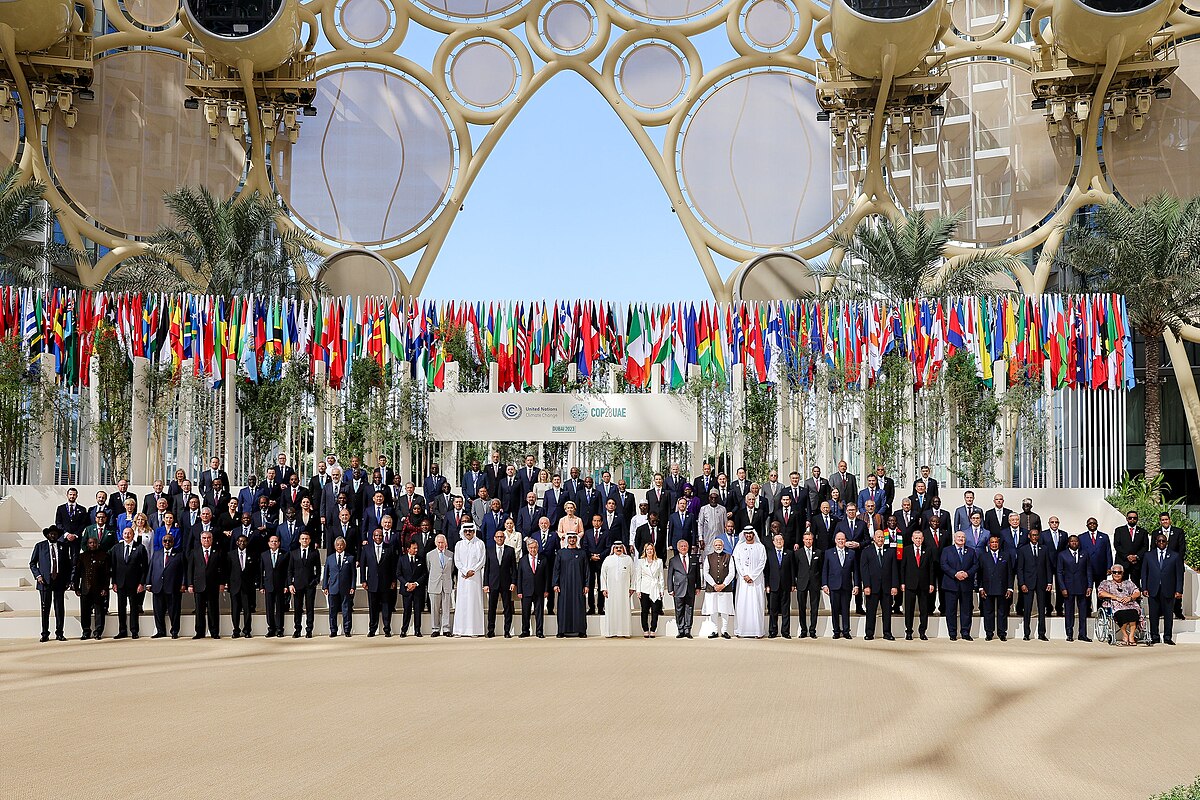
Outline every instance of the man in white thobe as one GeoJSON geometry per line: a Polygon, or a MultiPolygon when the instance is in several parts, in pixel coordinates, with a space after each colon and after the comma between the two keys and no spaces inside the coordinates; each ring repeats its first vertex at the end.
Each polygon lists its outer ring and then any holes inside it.
{"type": "Polygon", "coordinates": [[[735,603],[735,616],[734,635],[740,638],[762,638],[766,632],[764,613],[765,609],[765,584],[763,575],[766,563],[766,550],[756,540],[756,534],[752,525],[743,528],[743,540],[736,546],[733,559],[738,582],[735,603]]]}
{"type": "Polygon", "coordinates": [[[601,591],[607,600],[604,615],[601,621],[601,636],[608,638],[620,637],[629,638],[632,632],[630,598],[633,594],[634,564],[630,556],[626,554],[624,544],[618,541],[612,546],[610,554],[602,563],[600,573],[601,591]]]}
{"type": "Polygon", "coordinates": [[[453,632],[455,636],[483,636],[485,628],[483,598],[483,571],[486,558],[486,550],[482,540],[476,538],[476,529],[473,523],[465,523],[461,530],[463,538],[454,549],[454,561],[457,572],[457,591],[453,632]]]}
{"type": "Polygon", "coordinates": [[[713,629],[708,638],[730,638],[730,618],[734,612],[734,584],[737,580],[735,563],[731,555],[725,551],[725,544],[722,537],[716,537],[713,543],[713,552],[704,557],[702,575],[706,591],[702,611],[713,625],[713,629]]]}

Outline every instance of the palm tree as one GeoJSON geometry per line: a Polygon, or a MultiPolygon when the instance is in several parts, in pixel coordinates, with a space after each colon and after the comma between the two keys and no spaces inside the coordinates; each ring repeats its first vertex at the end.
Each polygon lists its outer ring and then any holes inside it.
{"type": "Polygon", "coordinates": [[[946,249],[963,217],[962,213],[951,216],[928,216],[923,212],[909,212],[897,220],[887,218],[863,220],[851,234],[837,233],[831,237],[835,246],[846,254],[836,267],[828,263],[814,268],[815,275],[841,279],[834,291],[842,295],[877,297],[892,299],[939,298],[956,295],[996,294],[998,290],[993,286],[995,276],[1011,273],[1018,262],[1014,256],[992,250],[981,250],[952,259],[947,256],[946,249]]]}
{"type": "Polygon", "coordinates": [[[1200,197],[1184,202],[1161,193],[1134,207],[1114,201],[1097,208],[1089,220],[1077,221],[1071,226],[1055,259],[1062,266],[1077,271],[1093,289],[1125,295],[1130,324],[1145,339],[1145,477],[1152,480],[1161,473],[1161,389],[1159,376],[1162,359],[1162,339],[1167,329],[1177,336],[1184,325],[1194,325],[1200,312],[1200,197]]]}
{"type": "MultiPolygon", "coordinates": [[[[0,177],[0,282],[18,287],[38,287],[47,285],[47,264],[64,263],[80,263],[86,256],[67,245],[47,240],[46,232],[52,218],[43,201],[46,185],[37,180],[25,180],[16,164],[9,166],[0,177]]],[[[59,274],[57,282],[68,282],[59,274]]]]}
{"type": "Polygon", "coordinates": [[[110,291],[171,292],[196,292],[224,296],[245,293],[299,295],[321,290],[312,277],[315,243],[311,237],[294,229],[280,230],[275,221],[283,212],[280,206],[257,192],[240,198],[217,199],[204,187],[181,187],[165,195],[164,201],[177,223],[176,227],[162,227],[149,239],[146,251],[129,259],[105,279],[103,288],[110,291]]]}

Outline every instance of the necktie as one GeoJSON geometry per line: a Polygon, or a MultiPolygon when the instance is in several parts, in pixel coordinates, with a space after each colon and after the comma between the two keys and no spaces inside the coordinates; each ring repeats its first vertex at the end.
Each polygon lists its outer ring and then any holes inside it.
{"type": "Polygon", "coordinates": [[[789,522],[790,516],[790,509],[785,508],[784,513],[784,519],[785,525],[789,522]]]}
{"type": "Polygon", "coordinates": [[[440,552],[439,555],[439,563],[441,568],[444,569],[445,564],[445,560],[444,553],[440,552]]]}
{"type": "Polygon", "coordinates": [[[883,548],[877,548],[877,558],[881,566],[883,562],[883,548]]]}
{"type": "Polygon", "coordinates": [[[1079,557],[1079,553],[1077,549],[1075,552],[1074,550],[1074,558],[1076,563],[1078,563],[1079,557]]]}
{"type": "Polygon", "coordinates": [[[780,566],[781,566],[782,562],[782,550],[777,550],[777,559],[780,566]]]}
{"type": "Polygon", "coordinates": [[[165,551],[164,556],[164,571],[168,563],[170,553],[165,551]]]}
{"type": "Polygon", "coordinates": [[[920,568],[921,554],[921,550],[914,550],[916,565],[920,568]]]}
{"type": "Polygon", "coordinates": [[[343,556],[339,553],[338,560],[338,566],[339,570],[342,568],[343,564],[343,556]]]}
{"type": "Polygon", "coordinates": [[[207,564],[209,560],[210,554],[210,550],[205,548],[204,553],[204,558],[205,564],[207,564]]]}
{"type": "Polygon", "coordinates": [[[381,560],[382,556],[381,547],[377,545],[376,550],[376,558],[378,564],[381,560]]]}
{"type": "Polygon", "coordinates": [[[272,551],[272,565],[274,568],[277,564],[277,552],[272,551]]]}
{"type": "Polygon", "coordinates": [[[998,564],[998,554],[995,552],[993,552],[993,556],[994,564],[998,564]]]}
{"type": "Polygon", "coordinates": [[[963,548],[959,548],[958,551],[960,555],[960,559],[964,557],[965,555],[965,549],[963,548]]]}
{"type": "Polygon", "coordinates": [[[830,517],[826,516],[822,519],[824,519],[824,524],[827,531],[830,527],[830,517]]]}
{"type": "Polygon", "coordinates": [[[838,550],[839,562],[840,565],[844,566],[845,554],[845,550],[838,550]]]}
{"type": "Polygon", "coordinates": [[[239,554],[241,569],[243,570],[245,569],[246,557],[246,553],[243,549],[239,554]]]}
{"type": "Polygon", "coordinates": [[[531,568],[533,573],[536,573],[537,561],[536,557],[531,558],[531,568]]]}
{"type": "Polygon", "coordinates": [[[1163,564],[1165,556],[1165,550],[1160,550],[1159,553],[1159,557],[1160,569],[1163,564]]]}
{"type": "Polygon", "coordinates": [[[55,544],[51,544],[49,550],[50,550],[51,564],[51,572],[50,576],[52,581],[56,579],[58,574],[57,559],[57,548],[55,544]]]}
{"type": "Polygon", "coordinates": [[[127,545],[125,552],[125,561],[128,562],[131,556],[131,545],[127,545]]]}

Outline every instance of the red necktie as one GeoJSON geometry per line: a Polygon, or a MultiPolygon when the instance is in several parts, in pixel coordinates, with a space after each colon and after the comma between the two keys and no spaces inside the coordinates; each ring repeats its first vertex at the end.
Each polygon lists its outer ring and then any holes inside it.
{"type": "Polygon", "coordinates": [[[920,565],[920,561],[921,555],[919,550],[915,552],[916,565],[919,567],[920,565]]]}
{"type": "Polygon", "coordinates": [[[534,557],[531,562],[532,570],[533,573],[536,574],[536,568],[537,564],[536,557],[534,557]]]}

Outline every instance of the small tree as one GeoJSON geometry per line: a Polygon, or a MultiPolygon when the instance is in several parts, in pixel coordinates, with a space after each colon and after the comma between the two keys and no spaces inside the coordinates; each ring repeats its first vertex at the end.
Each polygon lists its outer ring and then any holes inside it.
{"type": "Polygon", "coordinates": [[[36,180],[25,181],[18,165],[9,165],[0,177],[0,282],[21,287],[44,287],[50,283],[48,268],[57,262],[78,264],[87,258],[83,253],[64,244],[47,240],[47,232],[53,219],[43,200],[46,188],[45,184],[36,180]]]}

